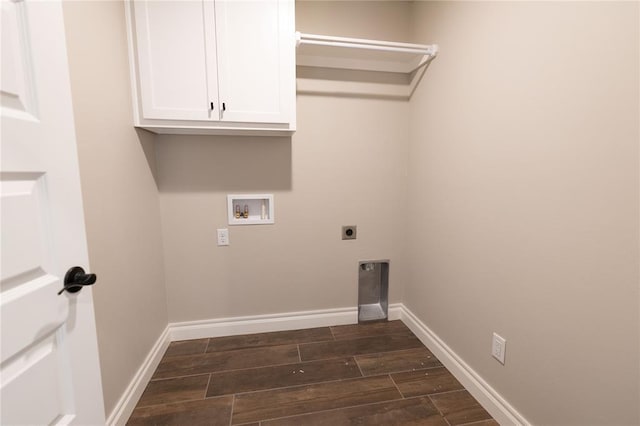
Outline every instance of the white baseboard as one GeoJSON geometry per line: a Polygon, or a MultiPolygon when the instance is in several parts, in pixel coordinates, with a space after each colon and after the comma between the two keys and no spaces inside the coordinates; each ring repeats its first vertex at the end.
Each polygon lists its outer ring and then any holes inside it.
{"type": "Polygon", "coordinates": [[[124,426],[129,418],[152,376],[171,341],[169,331],[169,327],[166,327],[157,340],[118,402],[106,420],[106,425],[111,426],[124,426]]]}
{"type": "MultiPolygon", "coordinates": [[[[170,323],[158,339],[145,360],[107,420],[108,426],[120,426],[126,423],[171,341],[289,330],[351,324],[357,323],[357,307],[265,315],[236,317],[188,322],[170,323]]],[[[388,320],[402,320],[497,421],[502,425],[527,425],[531,424],[455,353],[432,331],[401,303],[389,305],[388,320]]]]}
{"type": "Polygon", "coordinates": [[[388,309],[388,320],[401,320],[404,307],[402,303],[395,303],[393,304],[389,304],[388,309]]]}
{"type": "Polygon", "coordinates": [[[501,425],[530,425],[530,423],[476,372],[429,328],[401,303],[401,314],[400,318],[423,343],[494,418],[501,425]]]}
{"type": "MultiPolygon", "coordinates": [[[[197,321],[174,323],[169,324],[171,341],[195,339],[267,332],[281,331],[350,324],[356,324],[358,320],[358,307],[344,308],[319,310],[252,316],[234,317],[197,321]]],[[[389,320],[400,319],[402,311],[402,303],[389,304],[388,313],[389,320]]]]}
{"type": "Polygon", "coordinates": [[[357,308],[339,308],[334,309],[307,311],[252,316],[234,317],[197,321],[174,323],[169,324],[170,335],[172,341],[257,333],[300,329],[357,323],[357,308]]]}

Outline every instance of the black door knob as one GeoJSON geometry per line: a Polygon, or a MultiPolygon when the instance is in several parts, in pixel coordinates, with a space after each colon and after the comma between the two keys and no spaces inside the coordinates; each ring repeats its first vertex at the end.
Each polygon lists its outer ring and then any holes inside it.
{"type": "Polygon", "coordinates": [[[64,287],[58,292],[58,296],[59,295],[66,291],[70,293],[75,293],[81,290],[84,286],[93,285],[96,281],[98,277],[94,274],[87,274],[82,267],[75,266],[69,269],[65,275],[64,282],[64,287]]]}

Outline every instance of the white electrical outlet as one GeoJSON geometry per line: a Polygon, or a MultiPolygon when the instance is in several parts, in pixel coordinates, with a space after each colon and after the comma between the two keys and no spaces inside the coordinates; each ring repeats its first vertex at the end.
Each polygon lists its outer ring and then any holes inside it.
{"type": "Polygon", "coordinates": [[[229,244],[229,236],[228,229],[224,228],[226,229],[217,229],[217,245],[220,246],[228,246],[229,244]]]}
{"type": "Polygon", "coordinates": [[[502,364],[505,365],[505,360],[506,340],[494,332],[492,342],[492,356],[502,364]]]}

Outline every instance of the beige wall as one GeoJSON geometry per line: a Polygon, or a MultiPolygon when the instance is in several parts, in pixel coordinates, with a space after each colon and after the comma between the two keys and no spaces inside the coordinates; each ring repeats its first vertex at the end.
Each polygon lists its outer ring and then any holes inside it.
{"type": "Polygon", "coordinates": [[[347,37],[378,39],[403,42],[409,39],[411,35],[410,21],[412,2],[395,0],[385,1],[333,1],[298,0],[295,5],[296,9],[296,30],[305,33],[347,37]]]}
{"type": "Polygon", "coordinates": [[[409,276],[403,301],[459,355],[532,423],[542,425],[639,425],[638,217],[639,65],[638,3],[586,2],[493,2],[418,2],[414,11],[415,42],[438,42],[442,50],[411,101],[410,202],[409,276]],[[507,339],[506,366],[502,366],[490,357],[491,334],[494,330],[507,339]]]}
{"type": "Polygon", "coordinates": [[[94,291],[94,298],[105,407],[109,414],[167,324],[167,310],[163,272],[162,247],[157,189],[144,150],[153,158],[152,141],[141,132],[139,136],[133,128],[123,3],[118,1],[64,2],[64,9],[80,168],[91,270],[99,276],[94,291]]]}
{"type": "MultiPolygon", "coordinates": [[[[394,100],[345,98],[325,96],[297,96],[298,130],[292,138],[202,137],[162,136],[157,139],[157,157],[170,321],[180,321],[357,306],[357,261],[363,259],[391,259],[390,300],[400,302],[404,275],[404,224],[406,220],[404,183],[406,179],[408,128],[408,103],[394,100]],[[216,247],[216,228],[227,228],[226,193],[264,192],[275,194],[275,226],[229,226],[231,246],[216,247]],[[358,225],[358,239],[353,242],[340,240],[341,225],[358,225]]],[[[297,3],[297,29],[301,31],[364,37],[382,36],[400,40],[408,38],[408,3],[318,2],[297,3]]]]}

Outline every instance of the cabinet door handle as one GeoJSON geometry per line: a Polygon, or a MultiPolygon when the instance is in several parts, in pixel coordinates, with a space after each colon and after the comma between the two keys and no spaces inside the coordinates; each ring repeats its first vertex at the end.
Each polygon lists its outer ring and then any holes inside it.
{"type": "Polygon", "coordinates": [[[212,101],[210,104],[210,109],[213,110],[214,110],[214,104],[212,101]]]}
{"type": "Polygon", "coordinates": [[[226,106],[224,102],[222,104],[222,110],[225,111],[226,111],[226,106]]]}

